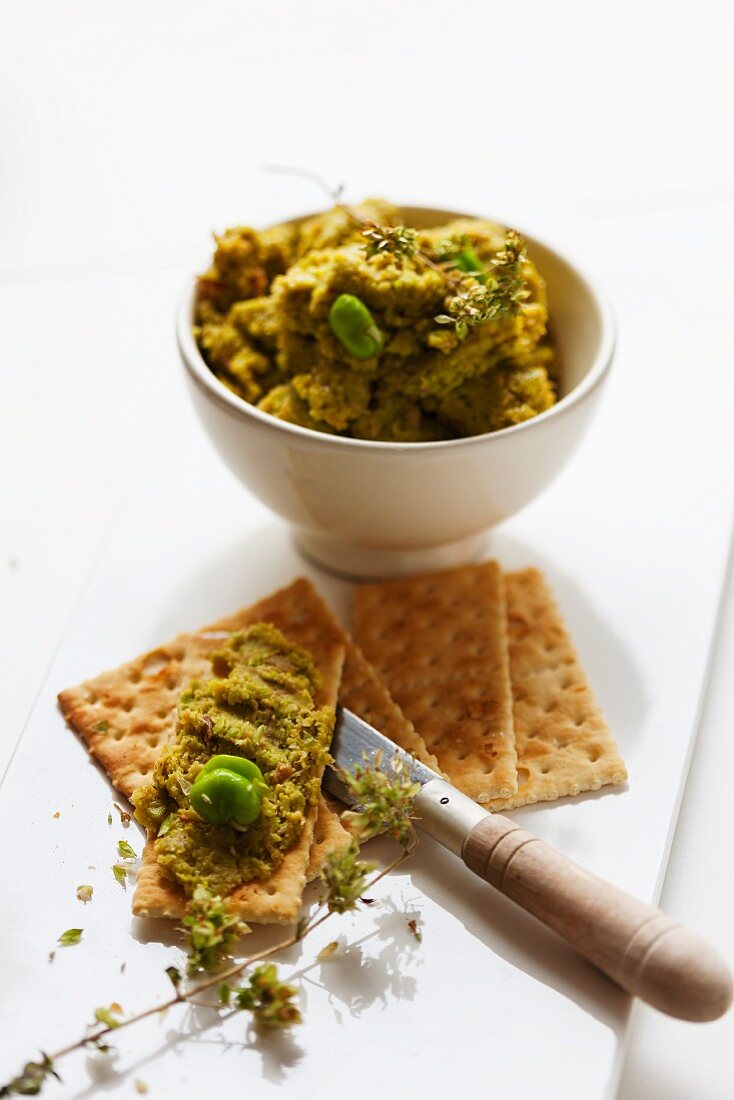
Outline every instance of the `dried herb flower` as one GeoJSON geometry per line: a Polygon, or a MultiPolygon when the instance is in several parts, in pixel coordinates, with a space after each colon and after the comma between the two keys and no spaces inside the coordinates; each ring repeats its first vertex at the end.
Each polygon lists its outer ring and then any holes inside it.
{"type": "Polygon", "coordinates": [[[401,226],[381,226],[371,223],[362,228],[362,235],[366,240],[364,251],[367,259],[377,256],[388,254],[399,260],[413,257],[418,253],[417,234],[416,230],[401,226]]]}
{"type": "Polygon", "coordinates": [[[183,920],[184,927],[188,931],[189,947],[188,974],[192,975],[201,970],[213,970],[219,965],[229,946],[241,938],[250,931],[249,926],[227,908],[221,897],[213,895],[202,886],[196,888],[183,920]]]}
{"type": "Polygon", "coordinates": [[[529,294],[522,275],[522,265],[526,259],[525,246],[521,236],[511,229],[506,236],[504,248],[496,253],[486,270],[480,274],[467,276],[460,281],[455,293],[445,299],[446,313],[437,315],[434,320],[439,324],[453,326],[458,337],[464,339],[472,327],[515,312],[529,294]]]}
{"type": "Polygon", "coordinates": [[[395,756],[391,762],[391,775],[380,769],[381,758],[376,757],[374,767],[366,763],[357,765],[352,773],[340,772],[340,777],[352,793],[359,807],[358,811],[347,811],[343,816],[351,831],[360,842],[380,833],[386,833],[407,847],[412,837],[413,802],[420,789],[420,784],[412,780],[408,765],[402,757],[395,756]]]}
{"type": "Polygon", "coordinates": [[[230,990],[230,995],[239,1009],[252,1011],[256,1025],[266,1029],[280,1029],[289,1027],[302,1022],[302,1016],[299,1008],[295,1001],[298,991],[296,985],[278,980],[276,965],[269,963],[258,966],[253,972],[247,985],[235,990],[230,990]]]}
{"type": "Polygon", "coordinates": [[[0,1089],[0,1097],[12,1095],[22,1095],[27,1096],[39,1094],[44,1082],[48,1077],[53,1076],[56,1080],[62,1081],[54,1067],[53,1059],[41,1051],[41,1062],[28,1062],[24,1067],[21,1074],[0,1089]]]}
{"type": "Polygon", "coordinates": [[[327,889],[322,899],[327,905],[330,912],[344,913],[355,909],[367,883],[367,876],[375,869],[376,864],[359,860],[359,847],[357,841],[353,839],[345,850],[340,853],[333,853],[328,856],[321,872],[321,881],[327,889]]]}
{"type": "Polygon", "coordinates": [[[418,920],[416,918],[412,918],[407,921],[408,929],[418,943],[422,943],[422,932],[419,926],[418,920]]]}
{"type": "Polygon", "coordinates": [[[165,969],[165,971],[176,991],[178,992],[182,980],[182,976],[179,970],[174,966],[170,966],[165,969]]]}
{"type": "Polygon", "coordinates": [[[86,903],[90,901],[93,895],[93,885],[83,884],[76,887],[76,896],[78,900],[86,903]]]}
{"type": "Polygon", "coordinates": [[[123,827],[127,827],[132,819],[132,815],[128,812],[123,809],[118,803],[114,802],[113,804],[119,815],[123,827]]]}

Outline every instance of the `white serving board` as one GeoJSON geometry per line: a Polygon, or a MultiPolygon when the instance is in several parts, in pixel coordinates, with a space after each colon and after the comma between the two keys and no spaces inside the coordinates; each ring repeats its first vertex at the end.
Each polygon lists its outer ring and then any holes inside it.
{"type": "MultiPolygon", "coordinates": [[[[43,688],[0,793],[3,881],[0,911],[0,986],[5,1010],[0,1077],[4,1081],[41,1048],[51,1051],[76,1037],[97,1006],[117,1000],[130,1012],[169,994],[163,968],[182,959],[174,936],[154,922],[136,921],[110,870],[119,836],[142,842],[107,822],[111,789],[55,709],[56,691],[246,603],[303,573],[311,575],[340,615],[347,612],[350,585],[324,576],[298,558],[285,527],[232,480],[211,451],[190,410],[172,351],[169,384],[151,389],[151,431],[121,515],[43,688]],[[62,929],[84,926],[83,943],[46,959],[62,929]],[[92,882],[95,899],[84,909],[75,899],[75,886],[92,882]]],[[[626,997],[558,941],[427,840],[415,858],[380,889],[385,903],[327,927],[287,957],[303,979],[305,1023],[291,1038],[261,1041],[248,1034],[242,1015],[218,1025],[206,1012],[175,1012],[122,1033],[114,1069],[105,1074],[82,1054],[61,1065],[64,1086],[49,1086],[49,1096],[86,1097],[102,1085],[109,1096],[131,1096],[134,1076],[147,1082],[152,1096],[236,1096],[363,1097],[398,1095],[413,1084],[453,1093],[479,1088],[505,1094],[588,1099],[613,1095],[629,1007],[626,997]],[[352,944],[341,959],[318,965],[315,953],[339,932],[352,944]],[[416,912],[423,923],[424,942],[418,948],[405,925],[416,912]]],[[[629,788],[516,813],[518,819],[594,871],[649,901],[657,896],[695,731],[731,535],[733,447],[726,404],[709,402],[710,387],[689,388],[686,356],[675,352],[682,335],[658,330],[654,339],[630,309],[626,329],[630,351],[622,349],[601,415],[570,469],[538,502],[492,535],[488,548],[507,567],[536,564],[547,571],[630,770],[629,788]]],[[[640,293],[625,270],[624,292],[640,293]]]]}

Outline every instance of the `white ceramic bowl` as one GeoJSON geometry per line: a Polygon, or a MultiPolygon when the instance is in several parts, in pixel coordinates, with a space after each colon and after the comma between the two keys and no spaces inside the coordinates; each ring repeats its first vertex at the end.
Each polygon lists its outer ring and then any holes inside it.
{"type": "MultiPolygon", "coordinates": [[[[202,358],[192,334],[193,288],[186,289],[177,318],[178,343],[196,410],[210,438],[229,467],[260,500],[293,525],[296,540],[305,555],[333,571],[358,577],[377,577],[452,567],[476,557],[487,529],[514,514],[544,490],[568,460],[588,427],[613,356],[614,332],[610,309],[589,280],[563,256],[528,235],[528,250],[548,285],[551,331],[559,353],[561,376],[559,401],[547,411],[519,425],[483,435],[432,443],[386,443],[329,436],[276,419],[237,397],[217,380],[202,358]]],[[[432,226],[461,215],[445,210],[404,207],[402,213],[407,225],[432,226]]]]}

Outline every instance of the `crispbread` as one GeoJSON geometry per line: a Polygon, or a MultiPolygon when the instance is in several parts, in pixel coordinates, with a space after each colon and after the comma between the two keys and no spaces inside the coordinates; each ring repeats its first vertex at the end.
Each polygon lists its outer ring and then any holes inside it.
{"type": "MultiPolygon", "coordinates": [[[[343,632],[308,580],[301,579],[258,603],[197,632],[179,636],[170,643],[59,695],[59,703],[66,718],[85,740],[92,755],[102,764],[115,787],[128,797],[137,786],[146,781],[162,749],[175,736],[178,696],[192,679],[209,677],[211,652],[220,646],[224,634],[262,620],[274,624],[291,640],[310,649],[323,680],[315,702],[320,706],[336,704],[345,646],[343,632]]],[[[313,810],[298,843],[287,854],[273,876],[261,882],[244,884],[229,897],[229,905],[248,921],[284,923],[296,919],[304,886],[317,810],[313,810]]],[[[186,896],[163,873],[147,844],[132,907],[137,915],[178,916],[185,910],[186,896]]]]}
{"type": "Polygon", "coordinates": [[[343,851],[351,841],[351,835],[341,823],[339,815],[344,808],[322,795],[319,803],[306,872],[307,881],[311,882],[318,877],[328,856],[343,851]]]}
{"type": "Polygon", "coordinates": [[[395,700],[436,758],[440,767],[462,791],[482,802],[513,795],[517,788],[504,588],[501,571],[495,562],[455,570],[358,587],[355,600],[355,636],[367,659],[371,662],[395,700]]]}
{"type": "Polygon", "coordinates": [[[533,568],[506,575],[511,672],[514,702],[514,721],[518,758],[518,791],[507,799],[492,801],[490,810],[503,810],[598,789],[603,785],[623,783],[628,775],[613,738],[596,703],[550,590],[541,573],[533,568]]]}
{"type": "MultiPolygon", "coordinates": [[[[287,853],[275,871],[267,879],[243,884],[227,897],[228,907],[244,919],[256,923],[290,924],[297,918],[307,878],[307,868],[318,808],[311,811],[298,841],[287,853]]],[[[188,899],[181,889],[163,873],[156,859],[153,842],[147,842],[143,852],[143,862],[138,874],[132,909],[135,916],[180,918],[186,911],[188,899]]]]}
{"type": "Polygon", "coordinates": [[[424,740],[416,731],[413,725],[393,699],[374,669],[354,642],[348,639],[340,692],[340,703],[423,763],[439,773],[441,769],[434,755],[429,752],[424,740]]]}

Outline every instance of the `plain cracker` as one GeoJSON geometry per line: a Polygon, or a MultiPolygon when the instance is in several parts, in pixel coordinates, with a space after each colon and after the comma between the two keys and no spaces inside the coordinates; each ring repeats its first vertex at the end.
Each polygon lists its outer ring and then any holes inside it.
{"type": "Polygon", "coordinates": [[[338,854],[345,850],[351,841],[351,836],[341,823],[339,815],[342,808],[323,795],[319,801],[318,812],[315,824],[306,873],[308,883],[318,878],[327,858],[333,854],[338,854]]]}
{"type": "Polygon", "coordinates": [[[424,740],[394,700],[375,670],[355,643],[348,638],[340,692],[340,703],[428,767],[440,773],[440,767],[436,758],[428,749],[424,740]]]}
{"type": "Polygon", "coordinates": [[[364,653],[444,771],[458,788],[481,802],[512,795],[517,789],[516,756],[513,723],[504,588],[501,570],[494,561],[455,570],[358,587],[355,599],[355,636],[364,653]]]}
{"type": "Polygon", "coordinates": [[[518,758],[518,791],[513,797],[490,803],[491,810],[504,810],[597,789],[606,784],[618,784],[626,781],[627,773],[614,740],[595,700],[551,592],[541,573],[534,568],[506,575],[511,674],[514,700],[514,721],[518,758]]]}
{"type": "MultiPolygon", "coordinates": [[[[339,698],[340,703],[433,770],[440,770],[437,761],[427,749],[422,739],[394,701],[372,667],[352,639],[346,636],[346,651],[339,698]]],[[[317,822],[306,876],[310,882],[318,877],[329,854],[342,852],[352,839],[350,826],[341,824],[340,817],[343,807],[336,799],[327,796],[321,800],[324,811],[317,822]]]]}

